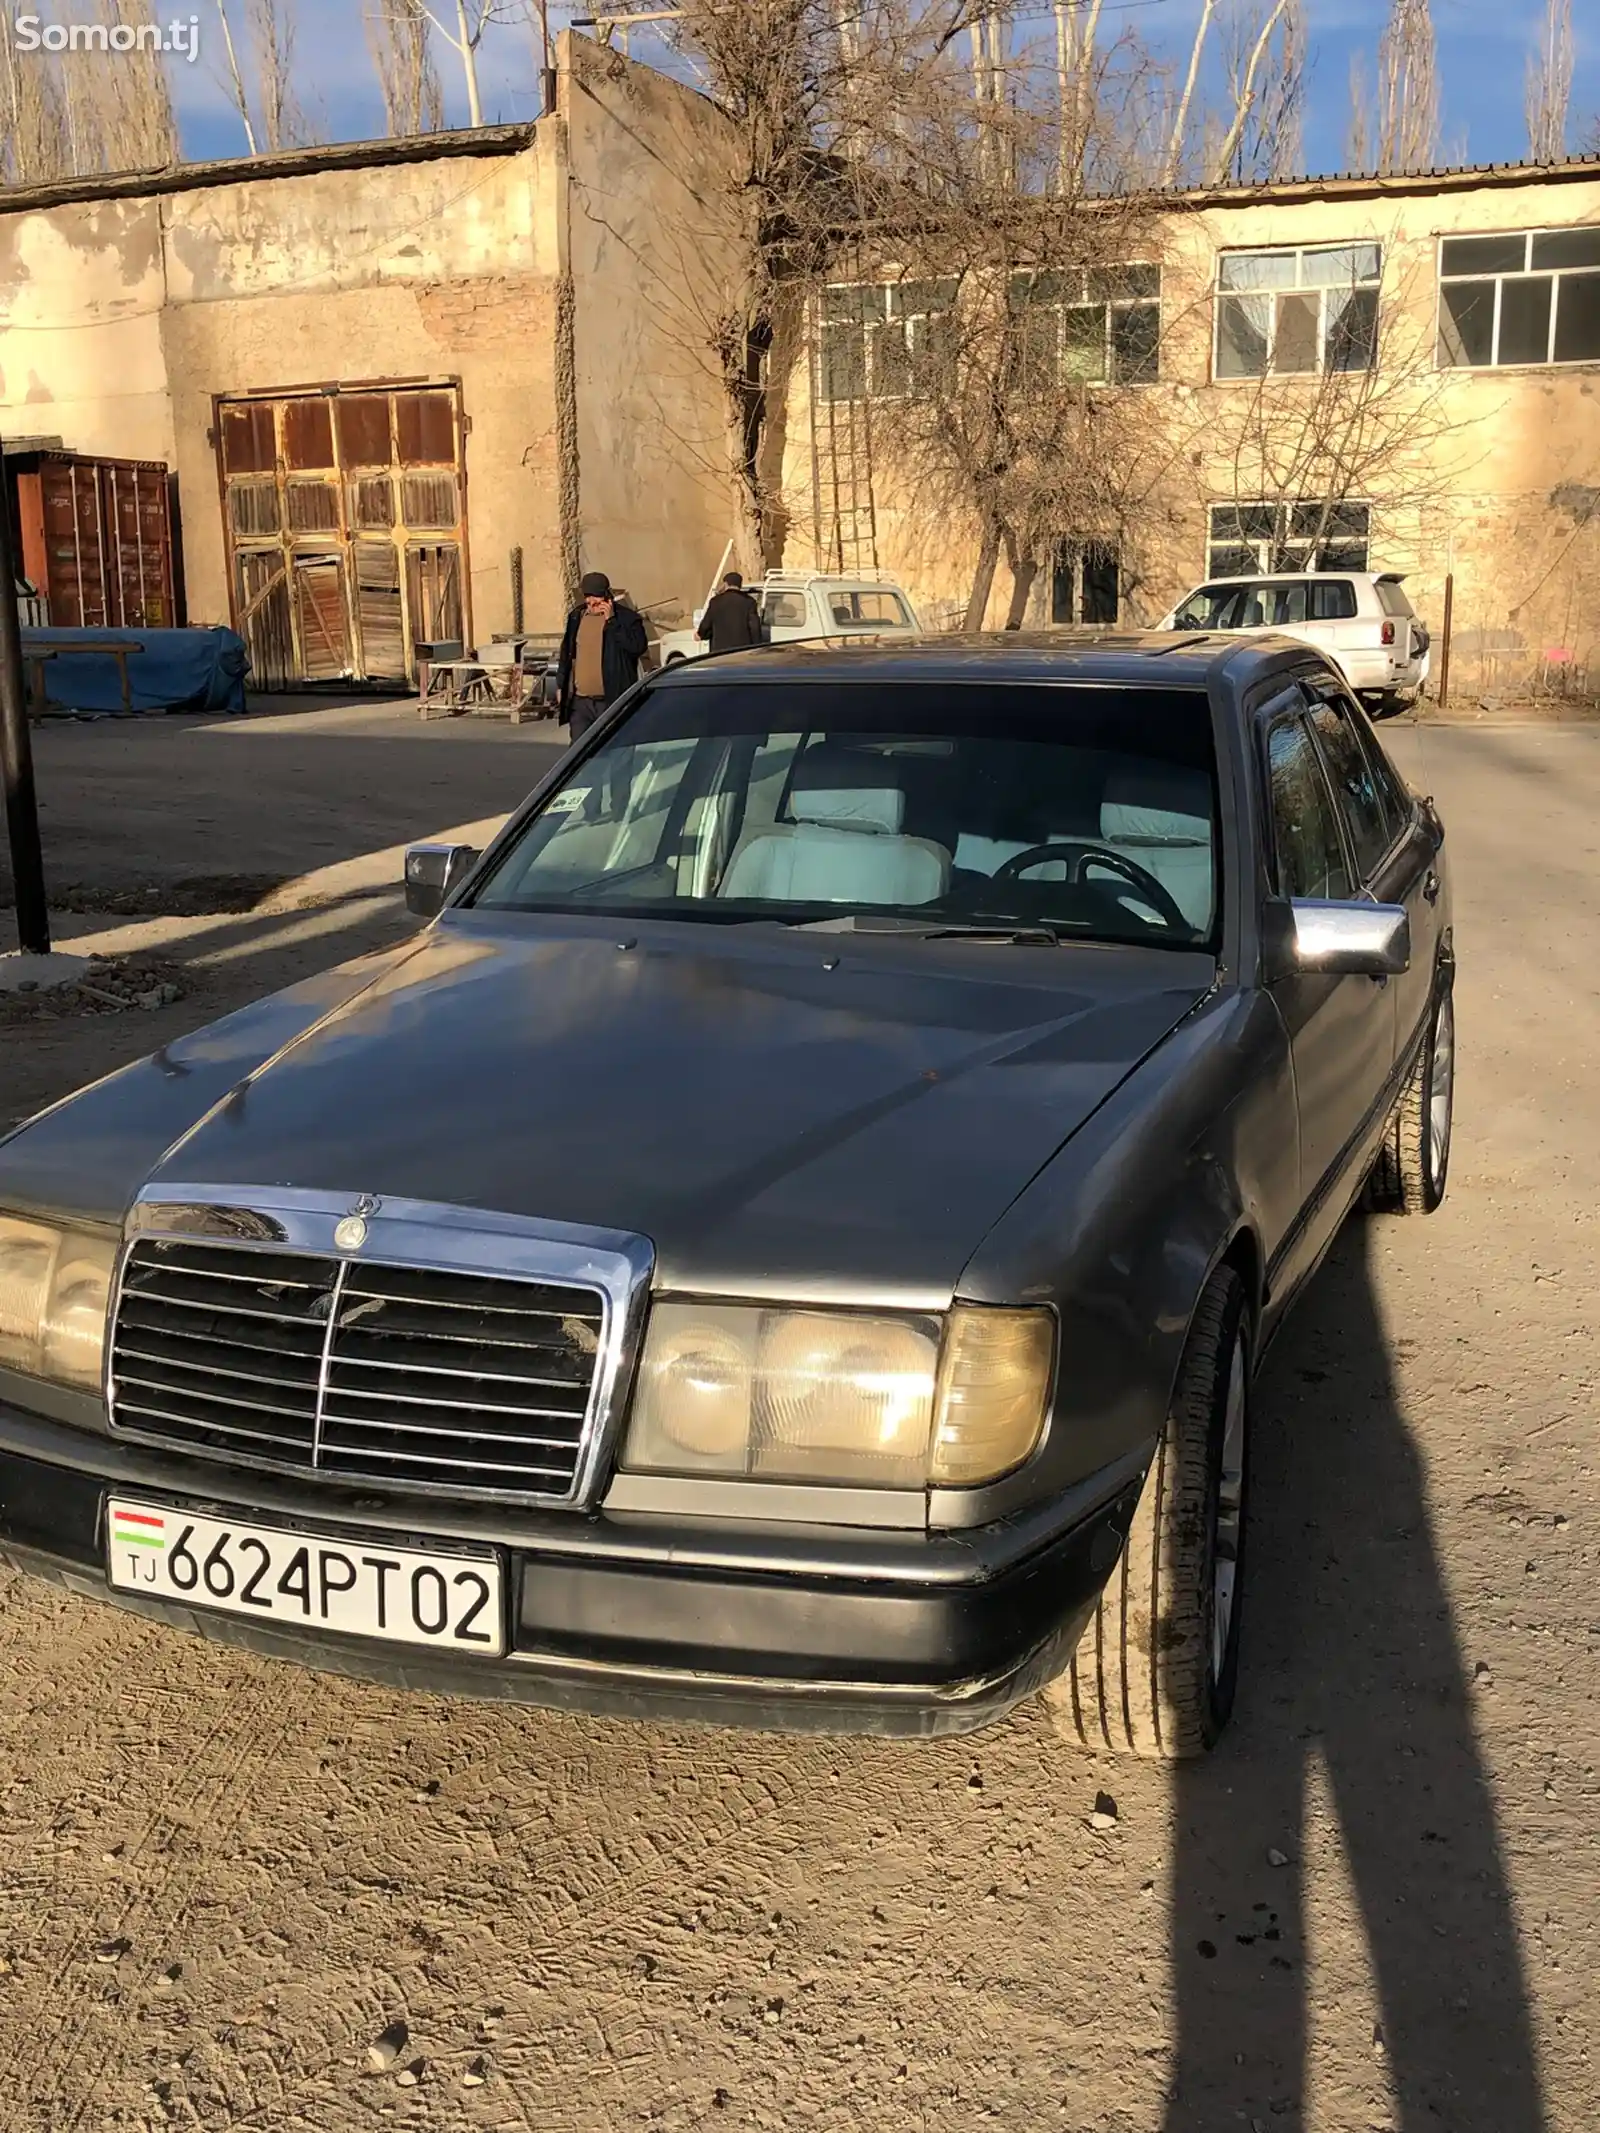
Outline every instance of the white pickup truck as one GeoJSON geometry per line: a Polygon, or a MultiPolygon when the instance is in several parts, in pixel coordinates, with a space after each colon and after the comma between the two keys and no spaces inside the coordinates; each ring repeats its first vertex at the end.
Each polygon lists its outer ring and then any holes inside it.
{"type": "MultiPolygon", "coordinates": [[[[922,634],[922,625],[908,593],[892,579],[877,573],[832,574],[780,570],[747,587],[760,609],[767,641],[776,643],[853,634],[880,636],[912,636],[922,634]]],[[[705,655],[709,646],[694,634],[705,611],[696,609],[693,626],[663,633],[658,644],[659,662],[664,666],[705,655]]]]}

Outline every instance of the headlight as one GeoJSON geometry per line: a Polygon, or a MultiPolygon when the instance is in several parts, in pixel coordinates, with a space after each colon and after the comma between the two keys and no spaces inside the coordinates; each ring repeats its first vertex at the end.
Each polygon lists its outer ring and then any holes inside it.
{"type": "Polygon", "coordinates": [[[33,1376],[88,1389],[99,1388],[111,1282],[118,1249],[117,1237],[0,1214],[0,1364],[33,1376]]]}
{"type": "Polygon", "coordinates": [[[865,1484],[889,1488],[974,1485],[1007,1472],[1025,1460],[1039,1441],[1046,1418],[1054,1353],[1054,1323],[1050,1313],[958,1305],[943,1319],[666,1302],[653,1309],[622,1464],[629,1470],[865,1484]]]}

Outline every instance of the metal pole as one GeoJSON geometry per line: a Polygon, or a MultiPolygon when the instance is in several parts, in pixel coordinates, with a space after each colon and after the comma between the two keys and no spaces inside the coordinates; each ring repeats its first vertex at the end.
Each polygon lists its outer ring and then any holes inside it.
{"type": "Polygon", "coordinates": [[[547,116],[555,112],[557,105],[557,76],[553,61],[548,16],[548,0],[537,0],[537,8],[540,46],[541,116],[547,116]]]}
{"type": "Polygon", "coordinates": [[[0,447],[0,776],[3,780],[19,942],[22,951],[46,956],[51,946],[28,717],[9,500],[3,451],[0,447]]]}
{"type": "Polygon", "coordinates": [[[1442,641],[1437,702],[1440,709],[1446,708],[1448,703],[1453,615],[1453,596],[1454,582],[1453,573],[1446,574],[1441,635],[1442,641]]]}

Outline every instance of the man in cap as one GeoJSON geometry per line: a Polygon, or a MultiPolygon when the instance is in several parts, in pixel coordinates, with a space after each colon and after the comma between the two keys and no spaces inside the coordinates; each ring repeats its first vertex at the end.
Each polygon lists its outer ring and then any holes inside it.
{"type": "Polygon", "coordinates": [[[633,608],[618,601],[606,574],[590,571],[580,581],[580,603],[568,616],[557,667],[557,703],[568,724],[571,739],[576,742],[603,711],[637,681],[640,663],[649,648],[645,623],[633,608]]]}

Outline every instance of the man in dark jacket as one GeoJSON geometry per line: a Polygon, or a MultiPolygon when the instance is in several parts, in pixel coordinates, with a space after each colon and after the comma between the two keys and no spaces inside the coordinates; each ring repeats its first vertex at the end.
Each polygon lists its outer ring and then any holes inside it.
{"type": "Polygon", "coordinates": [[[763,641],[761,616],[754,598],[744,589],[742,575],[735,570],[724,575],[721,588],[708,604],[696,631],[697,638],[708,642],[712,654],[758,645],[763,641]]]}
{"type": "Polygon", "coordinates": [[[571,739],[576,742],[609,705],[634,685],[649,645],[645,624],[635,609],[616,600],[606,574],[590,572],[580,580],[581,603],[568,616],[557,666],[557,705],[568,724],[571,739]]]}

